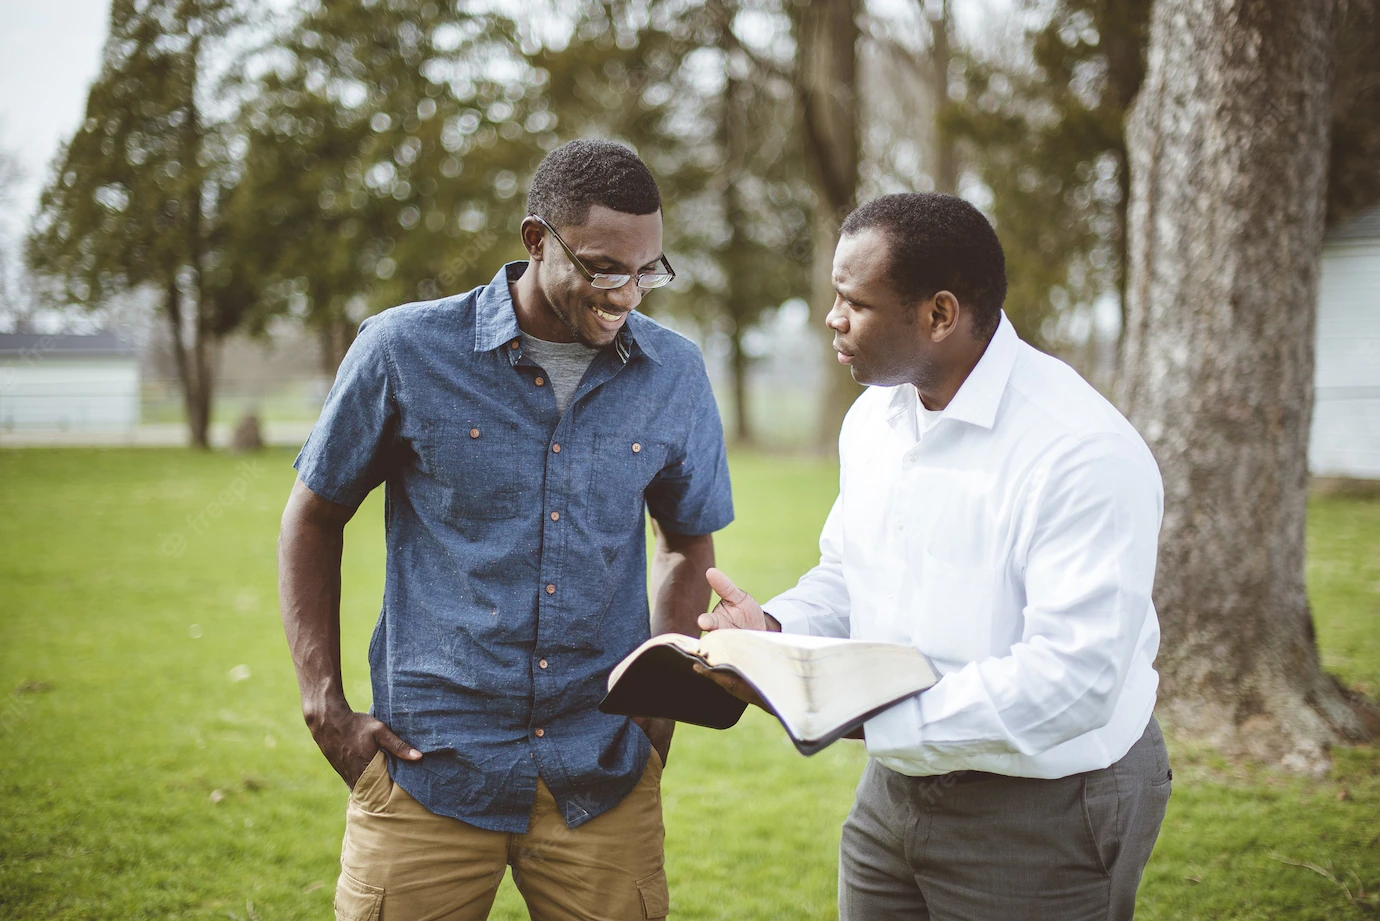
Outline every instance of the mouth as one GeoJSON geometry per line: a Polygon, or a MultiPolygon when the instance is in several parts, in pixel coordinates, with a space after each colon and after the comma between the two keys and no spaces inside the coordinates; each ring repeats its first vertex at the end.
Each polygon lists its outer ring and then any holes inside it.
{"type": "Polygon", "coordinates": [[[833,346],[837,354],[837,360],[842,364],[847,365],[852,363],[854,355],[845,351],[835,343],[833,346]]]}
{"type": "Polygon", "coordinates": [[[622,312],[610,311],[591,305],[589,308],[596,317],[605,328],[616,329],[621,326],[628,312],[622,312]]]}

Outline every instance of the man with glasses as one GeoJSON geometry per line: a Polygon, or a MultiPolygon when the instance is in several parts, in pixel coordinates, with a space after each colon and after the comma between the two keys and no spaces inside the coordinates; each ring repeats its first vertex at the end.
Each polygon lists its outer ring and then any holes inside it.
{"type": "Polygon", "coordinates": [[[647,168],[630,150],[608,142],[574,141],[548,154],[533,176],[521,237],[530,261],[505,265],[488,285],[459,296],[394,308],[365,321],[296,465],[298,472],[280,537],[280,601],[307,722],[323,754],[351,788],[336,904],[338,919],[485,918],[507,866],[534,919],[661,918],[668,912],[659,785],[673,724],[608,716],[597,711],[610,668],[654,632],[693,632],[710,596],[702,573],[713,563],[712,533],[732,521],[732,507],[721,424],[701,356],[692,343],[634,312],[645,293],[675,277],[663,252],[660,192],[647,168]],[[387,580],[370,650],[373,706],[357,713],[346,700],[340,673],[340,567],[344,526],[369,491],[386,483],[387,580]],[[651,512],[656,534],[651,610],[646,585],[644,508],[651,512]]]}

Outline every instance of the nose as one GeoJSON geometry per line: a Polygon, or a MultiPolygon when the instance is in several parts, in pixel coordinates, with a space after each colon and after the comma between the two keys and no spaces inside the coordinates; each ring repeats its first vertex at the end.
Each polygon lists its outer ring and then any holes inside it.
{"type": "Polygon", "coordinates": [[[826,326],[838,332],[843,333],[848,331],[848,322],[842,298],[836,298],[835,302],[826,316],[825,320],[826,326]]]}
{"type": "Polygon", "coordinates": [[[634,277],[618,289],[613,289],[608,292],[608,299],[611,304],[621,310],[636,310],[643,296],[643,290],[638,287],[634,277]]]}

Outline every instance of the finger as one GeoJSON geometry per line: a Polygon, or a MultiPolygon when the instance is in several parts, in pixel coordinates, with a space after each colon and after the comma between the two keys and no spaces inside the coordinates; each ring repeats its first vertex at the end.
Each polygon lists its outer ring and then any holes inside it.
{"type": "Polygon", "coordinates": [[[373,733],[374,740],[381,748],[397,757],[407,760],[418,760],[422,758],[422,753],[414,748],[394,734],[386,725],[381,724],[373,733]]]}
{"type": "Polygon", "coordinates": [[[742,602],[748,594],[735,585],[729,577],[717,568],[709,568],[706,573],[706,577],[712,589],[726,602],[730,604],[737,604],[742,602]]]}
{"type": "Polygon", "coordinates": [[[703,630],[710,631],[721,629],[733,629],[742,628],[746,626],[724,602],[720,602],[713,610],[699,616],[697,623],[703,630]]]}
{"type": "Polygon", "coordinates": [[[736,626],[731,618],[727,614],[720,611],[721,604],[713,611],[698,615],[697,624],[702,630],[711,631],[719,629],[732,628],[736,626]]]}

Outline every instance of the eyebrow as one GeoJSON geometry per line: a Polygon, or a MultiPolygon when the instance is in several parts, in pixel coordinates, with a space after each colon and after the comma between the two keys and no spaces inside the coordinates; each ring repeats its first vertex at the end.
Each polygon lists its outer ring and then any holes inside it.
{"type": "MultiPolygon", "coordinates": [[[[590,255],[586,255],[572,248],[581,259],[591,263],[600,263],[621,269],[625,266],[617,260],[603,253],[598,253],[590,255]]],[[[664,258],[664,254],[658,255],[635,271],[639,271],[654,266],[664,258]]]]}
{"type": "Polygon", "coordinates": [[[831,279],[831,285],[837,294],[846,300],[851,303],[858,304],[864,306],[869,306],[869,302],[857,298],[851,295],[847,292],[831,279]]]}

